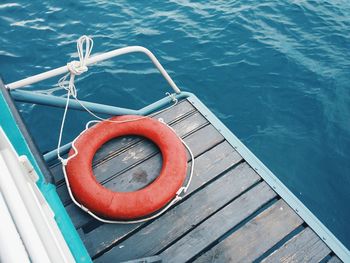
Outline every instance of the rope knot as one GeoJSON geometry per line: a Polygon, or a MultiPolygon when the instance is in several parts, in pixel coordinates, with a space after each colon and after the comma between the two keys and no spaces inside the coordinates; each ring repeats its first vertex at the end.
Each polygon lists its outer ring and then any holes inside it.
{"type": "Polygon", "coordinates": [[[88,67],[87,66],[82,64],[80,61],[74,61],[67,63],[67,67],[71,74],[77,75],[81,75],[83,73],[88,71],[88,67]]]}
{"type": "Polygon", "coordinates": [[[179,102],[178,101],[177,97],[176,99],[176,94],[174,93],[170,94],[172,93],[166,92],[165,94],[175,103],[179,102]]]}
{"type": "Polygon", "coordinates": [[[79,75],[89,70],[88,69],[86,65],[87,60],[90,56],[92,48],[93,48],[93,42],[91,38],[85,35],[83,35],[78,39],[77,44],[77,50],[79,58],[79,61],[74,61],[67,63],[68,70],[69,70],[71,74],[78,75],[79,75]]]}
{"type": "Polygon", "coordinates": [[[91,51],[93,47],[93,40],[89,37],[85,35],[83,35],[78,39],[77,44],[77,50],[79,58],[79,61],[74,60],[66,64],[69,71],[69,73],[62,77],[58,82],[59,87],[63,88],[68,91],[68,97],[71,95],[76,98],[77,97],[77,93],[74,81],[75,81],[75,77],[76,75],[80,75],[85,72],[88,71],[88,67],[86,65],[88,59],[91,53],[91,51]],[[70,77],[68,84],[67,83],[67,79],[69,75],[70,77]]]}

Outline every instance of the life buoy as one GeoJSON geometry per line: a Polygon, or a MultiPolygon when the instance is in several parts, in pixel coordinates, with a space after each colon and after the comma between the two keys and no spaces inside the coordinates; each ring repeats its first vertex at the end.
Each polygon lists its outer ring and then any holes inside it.
{"type": "MultiPolygon", "coordinates": [[[[66,171],[71,190],[76,200],[95,214],[109,219],[120,220],[130,220],[145,217],[159,210],[172,200],[185,181],[187,169],[187,160],[186,151],[181,141],[177,136],[166,124],[148,117],[144,118],[140,118],[140,116],[126,115],[111,118],[110,120],[117,122],[103,121],[86,130],[75,142],[75,146],[79,154],[69,160],[66,166],[66,171]],[[139,190],[132,192],[114,192],[101,185],[96,179],[93,173],[92,164],[93,158],[97,150],[105,143],[111,139],[126,135],[136,135],[145,137],[155,143],[159,148],[161,152],[163,161],[160,175],[149,185],[139,190]],[[139,119],[136,121],[130,121],[122,123],[116,123],[122,121],[131,119],[139,119]]],[[[71,149],[69,156],[74,155],[74,150],[71,149]]]]}

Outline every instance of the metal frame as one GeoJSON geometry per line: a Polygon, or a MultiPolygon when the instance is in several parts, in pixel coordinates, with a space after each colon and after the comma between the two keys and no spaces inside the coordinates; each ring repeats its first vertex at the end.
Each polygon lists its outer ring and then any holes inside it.
{"type": "MultiPolygon", "coordinates": [[[[86,62],[86,66],[88,66],[111,58],[122,55],[130,53],[136,53],[138,52],[146,54],[151,60],[156,67],[166,80],[176,93],[180,93],[180,90],[157,59],[152,52],[145,48],[140,46],[131,46],[117,49],[88,58],[86,62]]],[[[6,87],[11,90],[27,86],[41,81],[52,77],[64,74],[69,72],[69,68],[67,66],[64,66],[39,74],[30,77],[11,83],[7,84],[6,87]]]]}

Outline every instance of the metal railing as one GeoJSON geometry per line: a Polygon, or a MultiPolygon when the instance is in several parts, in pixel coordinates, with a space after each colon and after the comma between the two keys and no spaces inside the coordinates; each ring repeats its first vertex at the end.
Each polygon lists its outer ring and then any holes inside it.
{"type": "MultiPolygon", "coordinates": [[[[154,56],[152,52],[145,48],[141,46],[131,46],[117,49],[104,53],[93,56],[87,59],[86,66],[92,65],[96,63],[122,55],[130,53],[134,53],[139,52],[146,54],[150,58],[153,63],[169,84],[176,93],[180,93],[180,90],[166,71],[155,56],[154,56]]],[[[63,66],[58,68],[41,73],[18,81],[7,84],[5,85],[8,89],[12,90],[30,85],[53,77],[64,74],[69,72],[68,66],[63,66]]]]}

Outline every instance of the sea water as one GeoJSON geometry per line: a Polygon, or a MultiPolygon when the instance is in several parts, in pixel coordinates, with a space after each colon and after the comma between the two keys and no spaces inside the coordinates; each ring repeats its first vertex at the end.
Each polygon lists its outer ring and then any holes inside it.
{"type": "MultiPolygon", "coordinates": [[[[346,246],[350,248],[350,63],[350,1],[190,1],[186,0],[168,1],[104,1],[100,0],[64,1],[43,0],[39,1],[0,1],[0,72],[7,83],[63,65],[76,57],[75,39],[84,34],[93,37],[95,43],[93,53],[103,52],[128,45],[141,45],[151,49],[181,89],[193,92],[265,163],[346,246]]],[[[129,55],[101,63],[77,79],[78,97],[85,100],[138,109],[162,97],[171,89],[144,55],[129,55]]],[[[19,104],[23,116],[41,151],[46,152],[56,147],[59,127],[63,110],[27,104],[19,104]]],[[[83,127],[89,116],[70,112],[64,136],[65,143],[75,137],[83,127]]],[[[27,88],[43,93],[64,96],[64,92],[57,87],[57,78],[27,88]]]]}

